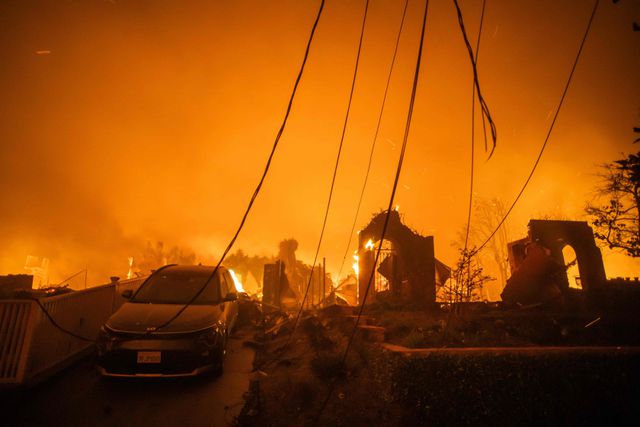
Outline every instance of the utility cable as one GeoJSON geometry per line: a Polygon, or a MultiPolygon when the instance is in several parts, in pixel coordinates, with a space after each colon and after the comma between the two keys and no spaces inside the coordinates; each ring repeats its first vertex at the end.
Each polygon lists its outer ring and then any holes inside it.
{"type": "Polygon", "coordinates": [[[506,220],[521,197],[532,178],[538,166],[547,145],[566,96],[575,71],[580,58],[594,19],[600,0],[596,0],[595,2],[582,39],[575,59],[572,66],[571,70],[552,120],[551,124],[545,138],[544,142],[541,147],[538,155],[529,174],[517,196],[495,229],[488,237],[471,255],[472,256],[481,251],[494,236],[506,220]]]}
{"type": "MultiPolygon", "coordinates": [[[[97,341],[94,339],[88,338],[81,335],[75,333],[61,326],[52,316],[44,306],[41,301],[37,298],[28,298],[35,302],[40,310],[53,326],[62,332],[73,337],[78,339],[82,341],[95,343],[97,341]]],[[[62,284],[83,273],[85,273],[85,284],[86,282],[86,275],[88,271],[87,268],[79,271],[68,277],[53,287],[58,287],[62,285],[62,284]]]]}
{"type": "Polygon", "coordinates": [[[394,68],[401,36],[404,25],[408,4],[408,0],[405,0],[405,4],[397,37],[385,88],[383,98],[375,132],[370,150],[367,168],[355,214],[351,229],[349,233],[349,239],[340,267],[338,275],[338,281],[341,276],[344,265],[349,253],[349,250],[359,214],[363,198],[368,181],[377,140],[385,107],[393,70],[394,68]]]}
{"type": "Polygon", "coordinates": [[[482,123],[484,142],[484,147],[486,153],[488,150],[488,141],[486,125],[486,117],[484,113],[485,112],[481,110],[482,114],[481,115],[482,119],[482,123]]]}
{"type": "Polygon", "coordinates": [[[40,300],[36,298],[32,298],[31,300],[36,302],[36,303],[45,316],[50,322],[52,325],[62,332],[73,337],[83,341],[95,343],[96,341],[95,339],[91,339],[80,335],[73,332],[65,328],[58,324],[56,320],[55,320],[44,306],[40,300]]]}
{"type": "MultiPolygon", "coordinates": [[[[475,120],[476,80],[475,76],[472,85],[471,122],[471,142],[470,153],[471,157],[470,164],[470,184],[468,210],[463,251],[460,255],[463,263],[468,254],[468,245],[471,226],[471,220],[473,208],[474,177],[475,171],[475,120]]],[[[486,0],[483,0],[476,47],[472,62],[475,68],[478,61],[480,43],[482,34],[486,4],[486,0]]],[[[460,282],[463,272],[460,271],[464,264],[462,263],[456,266],[456,275],[453,279],[455,282],[455,290],[460,289],[460,282]]],[[[487,150],[487,140],[484,110],[481,109],[485,151],[487,150]]],[[[450,308],[443,334],[443,340],[446,335],[450,322],[453,311],[453,307],[450,308]]],[[[470,279],[471,274],[470,269],[471,267],[470,258],[467,267],[467,278],[470,279]]],[[[465,37],[464,25],[462,23],[461,28],[465,37]]],[[[459,20],[463,15],[459,14],[459,20]]]]}
{"type": "Polygon", "coordinates": [[[366,22],[369,4],[369,0],[366,0],[365,5],[364,13],[362,21],[359,41],[356,59],[351,85],[349,97],[340,140],[331,182],[327,204],[325,210],[322,226],[309,278],[302,301],[300,309],[298,311],[290,334],[289,343],[295,332],[309,292],[313,278],[313,273],[315,269],[325,230],[332,199],[339,163],[349,118],[357,77],[362,48],[366,22]]]}
{"type": "MultiPolygon", "coordinates": [[[[147,335],[166,327],[182,314],[187,308],[193,304],[206,288],[209,283],[216,275],[226,256],[233,246],[243,228],[246,221],[265,180],[269,170],[279,142],[286,126],[293,104],[309,55],[312,42],[325,4],[325,0],[321,0],[320,6],[313,24],[309,38],[306,47],[303,59],[293,87],[282,123],[277,133],[263,172],[258,184],[253,193],[239,225],[235,233],[212,272],[198,292],[171,317],[165,322],[143,334],[141,336],[147,335]]],[[[87,340],[86,338],[77,336],[73,333],[62,328],[58,325],[43,306],[38,303],[43,312],[56,327],[66,333],[80,339],[87,340]]]]}
{"type": "Polygon", "coordinates": [[[492,148],[489,154],[490,159],[496,147],[497,139],[497,132],[495,124],[492,118],[487,104],[482,94],[478,77],[477,64],[474,55],[473,49],[471,46],[466,30],[462,13],[457,0],[453,0],[457,13],[459,26],[468,52],[472,67],[474,78],[474,82],[477,92],[478,100],[484,115],[487,119],[490,128],[492,139],[492,148]]]}
{"type": "MultiPolygon", "coordinates": [[[[476,92],[475,79],[472,88],[471,122],[471,150],[470,173],[470,190],[469,197],[468,214],[464,245],[464,252],[466,252],[468,245],[473,204],[474,178],[474,170],[475,163],[474,159],[475,155],[475,104],[476,92]]],[[[480,44],[483,26],[485,9],[486,5],[486,0],[483,0],[479,27],[474,58],[474,63],[477,64],[480,44]]],[[[483,129],[484,127],[484,112],[482,112],[483,116],[483,129]]],[[[485,148],[486,146],[486,131],[485,133],[485,148]]]]}
{"type": "MultiPolygon", "coordinates": [[[[363,312],[370,287],[375,273],[375,269],[381,253],[383,241],[386,234],[390,216],[394,201],[405,155],[411,123],[416,96],[424,43],[424,37],[428,12],[429,0],[426,0],[422,24],[420,41],[415,70],[411,95],[402,145],[394,181],[382,231],[371,273],[368,279],[367,285],[358,313],[352,332],[350,336],[340,364],[341,367],[345,366],[347,356],[351,346],[357,330],[359,322],[363,312]]],[[[313,424],[317,424],[332,394],[335,383],[335,380],[332,384],[313,424]]]]}
{"type": "Polygon", "coordinates": [[[261,179],[256,187],[238,228],[219,260],[210,276],[196,294],[174,315],[168,320],[154,329],[156,331],[166,327],[188,308],[202,293],[208,284],[216,275],[226,256],[233,246],[243,227],[254,203],[266,178],[268,172],[277,147],[286,125],[290,114],[295,96],[305,68],[314,36],[326,1],[322,0],[308,40],[302,63],[295,81],[283,121],[278,131],[271,151],[265,166],[261,179]]]}

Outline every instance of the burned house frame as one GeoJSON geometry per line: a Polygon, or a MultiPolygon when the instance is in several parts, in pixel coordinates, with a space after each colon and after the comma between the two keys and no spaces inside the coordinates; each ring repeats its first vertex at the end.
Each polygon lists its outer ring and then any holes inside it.
{"type": "Polygon", "coordinates": [[[436,260],[434,253],[434,236],[422,236],[402,223],[399,213],[396,210],[389,212],[389,222],[385,233],[384,240],[389,242],[384,259],[380,259],[378,265],[374,267],[377,245],[373,244],[380,241],[387,213],[381,212],[374,216],[368,225],[359,232],[358,261],[358,303],[362,303],[368,284],[372,282],[367,298],[366,304],[375,300],[377,292],[374,283],[376,278],[370,275],[377,272],[385,277],[389,284],[388,292],[392,295],[413,303],[427,307],[434,306],[436,297],[436,282],[440,279],[443,283],[448,276],[448,267],[436,260]]]}

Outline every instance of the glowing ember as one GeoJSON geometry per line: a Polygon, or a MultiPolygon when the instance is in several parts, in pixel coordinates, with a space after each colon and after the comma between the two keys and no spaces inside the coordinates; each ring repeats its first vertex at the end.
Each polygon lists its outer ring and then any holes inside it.
{"type": "Polygon", "coordinates": [[[365,248],[368,250],[372,250],[374,248],[374,244],[372,240],[373,239],[369,239],[367,243],[365,244],[365,248]]]}
{"type": "Polygon", "coordinates": [[[229,272],[234,282],[235,287],[238,293],[239,292],[245,292],[245,291],[241,282],[233,270],[229,269],[229,272]]]}

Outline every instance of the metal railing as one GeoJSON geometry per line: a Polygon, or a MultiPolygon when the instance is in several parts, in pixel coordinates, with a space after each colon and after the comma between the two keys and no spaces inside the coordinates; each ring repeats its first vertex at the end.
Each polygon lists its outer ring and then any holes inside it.
{"type": "MultiPolygon", "coordinates": [[[[34,301],[28,300],[0,300],[0,385],[28,383],[83,353],[91,350],[93,343],[81,340],[62,331],[53,325],[34,301]]],[[[49,314],[63,328],[88,339],[95,339],[101,326],[126,300],[119,295],[126,289],[135,290],[147,277],[142,277],[46,298],[39,300],[49,314]]]]}
{"type": "MultiPolygon", "coordinates": [[[[115,295],[115,287],[111,285],[105,285],[84,290],[42,299],[43,306],[51,316],[62,327],[76,334],[89,339],[96,339],[99,329],[113,312],[113,302],[115,295]]],[[[24,379],[30,379],[52,368],[58,364],[92,347],[92,343],[75,338],[55,327],[46,317],[42,310],[36,309],[34,313],[35,318],[29,352],[27,356],[28,361],[24,379]]]]}
{"type": "Polygon", "coordinates": [[[30,340],[26,338],[31,329],[29,324],[35,304],[30,301],[6,300],[8,301],[0,301],[0,384],[10,382],[15,382],[23,377],[26,364],[26,359],[21,357],[30,340]]]}

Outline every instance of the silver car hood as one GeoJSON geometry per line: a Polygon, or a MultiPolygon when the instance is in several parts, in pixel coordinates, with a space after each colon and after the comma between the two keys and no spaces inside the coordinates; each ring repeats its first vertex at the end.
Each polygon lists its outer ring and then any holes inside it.
{"type": "MultiPolygon", "coordinates": [[[[133,303],[127,302],[106,321],[106,326],[113,330],[127,332],[148,332],[163,324],[173,317],[185,305],[179,304],[163,304],[133,303]]],[[[175,319],[167,326],[161,329],[160,332],[187,332],[201,330],[215,325],[222,320],[222,313],[221,305],[190,305],[175,319]]]]}

